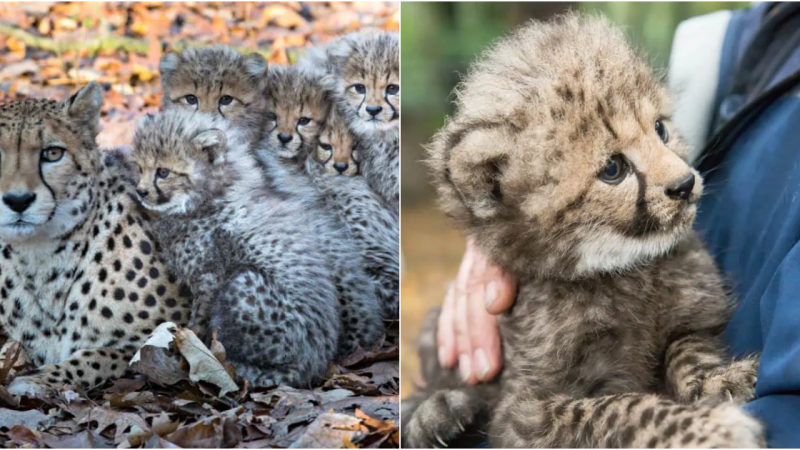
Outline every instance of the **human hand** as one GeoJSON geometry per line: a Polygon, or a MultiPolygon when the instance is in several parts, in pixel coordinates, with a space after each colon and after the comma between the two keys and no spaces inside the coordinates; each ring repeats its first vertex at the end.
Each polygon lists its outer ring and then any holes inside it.
{"type": "Polygon", "coordinates": [[[437,340],[439,363],[444,368],[451,368],[458,362],[460,376],[466,383],[471,385],[490,380],[497,375],[502,367],[502,347],[495,315],[504,312],[513,304],[516,296],[516,279],[491,262],[472,240],[468,239],[466,251],[462,260],[457,279],[448,289],[438,324],[437,340]]]}

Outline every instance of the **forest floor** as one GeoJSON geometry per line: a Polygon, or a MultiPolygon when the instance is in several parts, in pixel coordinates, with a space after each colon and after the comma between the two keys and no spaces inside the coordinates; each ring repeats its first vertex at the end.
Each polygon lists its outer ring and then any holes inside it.
{"type": "MultiPolygon", "coordinates": [[[[233,375],[235,386],[226,385],[196,369],[197,357],[221,366],[225,348],[237,343],[216,343],[199,355],[186,351],[189,330],[178,330],[173,342],[164,349],[147,345],[126,377],[86,391],[66,384],[56,395],[46,398],[12,397],[5,388],[16,373],[26,368],[23,359],[12,351],[0,363],[0,445],[7,447],[233,448],[288,447],[397,447],[399,443],[399,323],[388,322],[386,335],[371,349],[362,349],[330,365],[324,381],[312,388],[265,387],[251,388],[233,375]]],[[[229,44],[244,52],[258,51],[272,64],[292,64],[306,47],[319,44],[344,33],[375,27],[399,32],[399,3],[177,3],[143,2],[139,3],[0,3],[0,104],[27,97],[63,99],[90,81],[98,81],[105,89],[98,142],[101,147],[130,146],[136,122],[141,115],[158,111],[161,100],[158,61],[165,51],[215,43],[229,44]]]]}

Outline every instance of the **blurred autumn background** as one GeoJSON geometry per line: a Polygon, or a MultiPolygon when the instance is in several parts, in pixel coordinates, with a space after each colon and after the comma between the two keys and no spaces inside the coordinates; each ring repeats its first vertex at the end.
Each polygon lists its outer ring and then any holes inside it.
{"type": "Polygon", "coordinates": [[[103,129],[97,140],[102,147],[130,143],[136,118],[144,113],[157,111],[160,104],[160,81],[158,75],[158,60],[165,51],[219,43],[232,46],[244,52],[261,52],[272,65],[293,63],[306,46],[322,43],[341,34],[366,28],[378,28],[399,31],[399,4],[382,2],[261,3],[243,2],[217,3],[190,2],[182,3],[144,2],[133,3],[23,2],[0,2],[0,102],[27,96],[63,98],[90,81],[99,81],[105,88],[102,122],[103,129]]]}
{"type": "Polygon", "coordinates": [[[415,348],[415,340],[422,319],[429,308],[442,303],[447,282],[454,278],[464,249],[464,240],[436,208],[424,165],[419,161],[425,158],[421,144],[427,142],[452,109],[450,93],[470,63],[487,45],[510,29],[530,19],[544,19],[571,9],[603,14],[615,23],[624,26],[631,41],[644,50],[656,67],[665,68],[668,64],[674,31],[681,20],[723,9],[747,7],[748,3],[720,2],[628,2],[498,3],[414,3],[402,4],[402,81],[404,86],[402,131],[402,249],[405,257],[402,285],[401,336],[401,371],[402,397],[409,395],[414,389],[413,381],[419,369],[415,348]]]}
{"type": "MultiPolygon", "coordinates": [[[[362,447],[398,447],[399,407],[398,326],[395,321],[374,348],[361,350],[330,365],[323,385],[308,389],[253,387],[241,384],[236,392],[221,396],[220,388],[193,371],[190,379],[185,350],[165,356],[150,346],[142,348],[142,360],[133,365],[130,375],[87,392],[67,384],[53,398],[39,399],[12,397],[6,389],[11,374],[31,367],[12,349],[0,363],[0,447],[56,448],[131,447],[159,448],[362,447]]],[[[398,2],[173,3],[151,2],[132,3],[0,2],[0,103],[28,97],[65,98],[89,81],[98,81],[105,89],[98,143],[104,147],[131,145],[136,120],[143,114],[158,111],[162,99],[157,63],[164,52],[219,43],[230,45],[243,52],[261,52],[272,65],[291,64],[308,48],[349,32],[372,28],[400,31],[400,7],[398,2]]],[[[224,363],[225,348],[212,345],[212,358],[224,363]]]]}

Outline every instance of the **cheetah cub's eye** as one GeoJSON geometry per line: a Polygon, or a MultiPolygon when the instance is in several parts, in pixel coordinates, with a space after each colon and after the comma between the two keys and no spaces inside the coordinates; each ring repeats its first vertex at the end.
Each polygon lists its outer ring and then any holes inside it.
{"type": "Polygon", "coordinates": [[[184,98],[187,104],[193,106],[198,104],[198,98],[194,95],[186,95],[184,98]]]}
{"type": "Polygon", "coordinates": [[[612,156],[606,166],[602,169],[598,175],[598,178],[602,181],[609,184],[617,184],[624,180],[629,171],[630,167],[625,159],[622,155],[617,154],[612,156]]]}
{"type": "Polygon", "coordinates": [[[365,85],[360,83],[356,83],[351,86],[357,94],[364,94],[366,93],[366,89],[365,85]]]}
{"type": "Polygon", "coordinates": [[[222,95],[224,96],[220,97],[218,101],[219,105],[223,106],[230,105],[234,99],[231,96],[227,95],[222,95]]]}
{"type": "Polygon", "coordinates": [[[332,147],[330,144],[320,143],[319,146],[324,150],[328,152],[332,151],[332,147]]]}
{"type": "Polygon", "coordinates": [[[399,91],[399,86],[395,84],[391,84],[387,86],[386,90],[387,94],[392,95],[397,95],[399,91]]]}
{"type": "Polygon", "coordinates": [[[661,120],[657,120],[655,123],[655,129],[658,135],[665,144],[668,143],[669,139],[669,132],[666,126],[661,120]]]}
{"type": "Polygon", "coordinates": [[[273,122],[277,121],[277,115],[274,113],[267,113],[266,116],[267,120],[271,122],[273,122]]]}
{"type": "Polygon", "coordinates": [[[159,178],[167,178],[170,174],[171,170],[164,168],[158,168],[156,172],[156,176],[159,178]]]}
{"type": "Polygon", "coordinates": [[[298,124],[302,126],[307,125],[311,122],[312,119],[307,117],[302,117],[298,120],[298,124]]]}
{"type": "Polygon", "coordinates": [[[50,147],[43,150],[41,154],[41,159],[46,162],[56,162],[60,160],[63,156],[65,152],[65,149],[60,147],[50,147]]]}

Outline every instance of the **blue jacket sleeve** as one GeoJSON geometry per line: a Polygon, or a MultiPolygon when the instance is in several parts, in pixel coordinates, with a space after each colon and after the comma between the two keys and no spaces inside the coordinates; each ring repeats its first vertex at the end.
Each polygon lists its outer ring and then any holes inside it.
{"type": "Polygon", "coordinates": [[[773,275],[761,299],[760,306],[763,349],[756,388],[757,399],[746,405],[746,409],[763,421],[767,429],[768,446],[773,447],[800,447],[800,244],[795,244],[773,275]]]}

